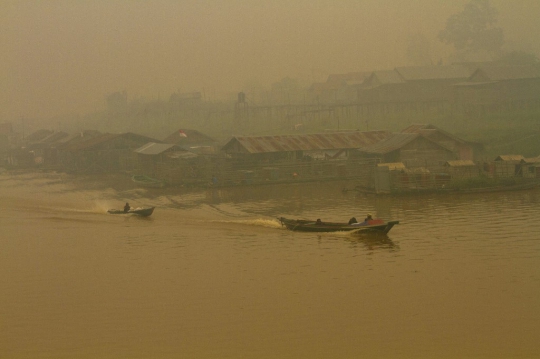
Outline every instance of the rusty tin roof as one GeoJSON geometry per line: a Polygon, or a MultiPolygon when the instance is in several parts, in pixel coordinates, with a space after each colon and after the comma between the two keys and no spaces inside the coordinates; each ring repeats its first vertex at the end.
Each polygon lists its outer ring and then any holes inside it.
{"type": "Polygon", "coordinates": [[[502,161],[515,162],[519,162],[525,158],[521,155],[499,155],[496,159],[495,157],[495,161],[502,161]]]}
{"type": "Polygon", "coordinates": [[[174,147],[178,151],[187,151],[179,147],[174,144],[159,143],[151,142],[150,142],[146,144],[135,150],[134,151],[134,152],[145,155],[157,155],[162,153],[174,147]]]}
{"type": "Polygon", "coordinates": [[[238,143],[241,146],[249,153],[264,153],[302,151],[339,149],[352,149],[359,148],[373,144],[388,138],[392,134],[388,131],[368,131],[364,132],[358,131],[351,131],[347,132],[343,132],[316,134],[298,135],[264,136],[241,136],[233,137],[228,143],[223,146],[222,150],[226,152],[231,149],[234,143],[238,143]]]}

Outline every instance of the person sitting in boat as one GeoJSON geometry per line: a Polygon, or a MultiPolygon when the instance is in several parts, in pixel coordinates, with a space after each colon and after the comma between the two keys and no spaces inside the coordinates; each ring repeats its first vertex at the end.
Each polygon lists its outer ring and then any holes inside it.
{"type": "Polygon", "coordinates": [[[131,208],[129,204],[129,203],[126,202],[125,206],[124,207],[124,213],[130,212],[129,211],[131,208]]]}
{"type": "Polygon", "coordinates": [[[322,222],[320,218],[316,220],[316,224],[318,225],[322,225],[322,222]]]}
{"type": "Polygon", "coordinates": [[[358,223],[357,219],[354,217],[352,217],[349,221],[348,223],[349,225],[353,224],[358,223]]]}
{"type": "Polygon", "coordinates": [[[364,221],[367,222],[371,220],[373,220],[372,216],[369,212],[367,215],[367,216],[364,221]]]}

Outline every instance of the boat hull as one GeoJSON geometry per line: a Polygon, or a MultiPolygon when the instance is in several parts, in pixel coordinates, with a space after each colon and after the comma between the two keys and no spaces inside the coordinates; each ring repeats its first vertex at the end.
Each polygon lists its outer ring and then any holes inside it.
{"type": "Polygon", "coordinates": [[[277,218],[287,229],[295,231],[312,232],[338,232],[343,231],[359,233],[375,233],[386,234],[391,230],[394,225],[399,224],[399,221],[393,221],[385,222],[381,220],[374,220],[367,223],[363,223],[350,225],[346,223],[324,222],[317,225],[316,221],[288,219],[283,217],[277,218]]]}
{"type": "Polygon", "coordinates": [[[145,217],[152,215],[153,211],[154,211],[155,207],[148,207],[144,208],[139,208],[131,209],[127,212],[122,211],[124,210],[112,209],[108,210],[109,215],[110,214],[132,214],[145,217]]]}

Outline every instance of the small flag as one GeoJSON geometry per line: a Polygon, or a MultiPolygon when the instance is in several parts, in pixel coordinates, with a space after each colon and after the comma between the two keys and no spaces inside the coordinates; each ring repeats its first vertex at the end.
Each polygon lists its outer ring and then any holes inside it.
{"type": "Polygon", "coordinates": [[[187,137],[187,136],[183,130],[179,130],[179,133],[180,137],[187,137]]]}

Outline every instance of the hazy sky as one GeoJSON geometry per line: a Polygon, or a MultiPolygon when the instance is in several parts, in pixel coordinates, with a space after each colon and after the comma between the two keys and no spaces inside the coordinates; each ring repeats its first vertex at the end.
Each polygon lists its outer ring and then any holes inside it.
{"type": "MultiPolygon", "coordinates": [[[[461,11],[468,0],[175,0],[65,0],[16,1],[0,0],[0,122],[12,121],[21,117],[47,117],[68,113],[82,114],[104,108],[104,96],[112,92],[126,90],[129,97],[167,98],[175,91],[203,91],[210,98],[224,92],[238,92],[255,83],[267,86],[289,75],[306,83],[324,80],[327,74],[391,68],[408,64],[405,55],[408,36],[421,32],[432,41],[434,61],[447,56],[451,49],[437,41],[436,37],[449,15],[461,11]]],[[[499,10],[499,25],[504,29],[507,40],[529,51],[540,53],[540,0],[492,0],[492,5],[499,10]]]]}

